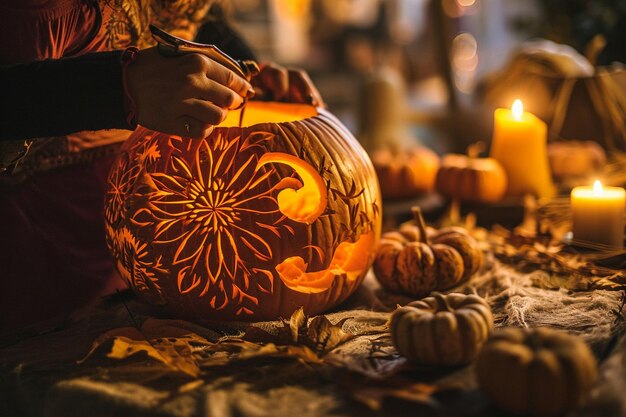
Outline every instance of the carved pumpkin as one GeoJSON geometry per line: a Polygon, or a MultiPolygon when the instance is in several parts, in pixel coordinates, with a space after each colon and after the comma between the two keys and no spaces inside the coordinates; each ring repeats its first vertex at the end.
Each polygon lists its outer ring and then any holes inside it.
{"type": "Polygon", "coordinates": [[[161,306],[169,314],[193,319],[260,320],[287,317],[300,306],[311,316],[340,303],[357,288],[371,264],[380,231],[380,197],[374,170],[365,152],[340,122],[324,110],[304,105],[262,102],[249,102],[241,120],[239,112],[234,112],[205,139],[191,140],[138,128],[127,141],[110,174],[105,209],[107,239],[120,273],[140,296],[161,306]]]}
{"type": "Polygon", "coordinates": [[[490,307],[486,301],[477,295],[467,295],[456,293],[446,295],[435,293],[431,296],[408,304],[395,310],[392,314],[390,328],[393,342],[399,353],[411,361],[419,364],[452,366],[467,363],[477,355],[493,330],[493,318],[490,307]]]}
{"type": "Polygon", "coordinates": [[[597,373],[596,360],[587,345],[580,339],[564,333],[544,328],[528,329],[515,329],[511,328],[497,332],[488,341],[477,359],[476,372],[479,386],[496,405],[507,411],[545,417],[561,415],[576,408],[585,398],[591,389],[597,373]]]}
{"type": "Polygon", "coordinates": [[[454,227],[442,229],[434,232],[429,235],[419,208],[413,208],[417,225],[404,225],[397,231],[393,231],[383,234],[377,250],[374,265],[374,271],[377,278],[383,287],[391,291],[419,297],[429,294],[431,291],[448,289],[466,280],[478,270],[482,264],[483,256],[475,240],[462,229],[454,227]]]}
{"type": "Polygon", "coordinates": [[[492,158],[477,158],[481,146],[477,145],[468,147],[468,156],[457,154],[449,154],[442,157],[441,166],[436,177],[436,189],[442,195],[456,200],[474,202],[491,203],[499,201],[504,195],[507,189],[507,178],[505,170],[499,162],[492,158]]]}
{"type": "Polygon", "coordinates": [[[606,153],[602,147],[595,142],[589,141],[560,141],[548,144],[548,156],[552,175],[559,180],[576,179],[585,179],[595,175],[602,170],[607,161],[606,153]]]}
{"type": "Polygon", "coordinates": [[[436,153],[427,148],[421,147],[415,147],[407,150],[395,152],[387,148],[379,149],[372,154],[372,160],[380,183],[385,185],[381,189],[383,198],[392,199],[412,197],[432,191],[434,187],[435,178],[439,165],[439,158],[436,153]]]}

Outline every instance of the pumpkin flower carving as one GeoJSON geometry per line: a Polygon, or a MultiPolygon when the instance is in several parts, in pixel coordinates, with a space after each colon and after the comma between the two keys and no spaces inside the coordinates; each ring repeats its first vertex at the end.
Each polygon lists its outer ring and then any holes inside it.
{"type": "Polygon", "coordinates": [[[248,203],[262,199],[274,199],[268,178],[275,173],[274,169],[257,169],[258,155],[250,141],[241,141],[239,136],[230,139],[221,135],[212,143],[199,140],[192,161],[173,154],[169,173],[149,173],[154,189],[149,198],[149,207],[138,211],[135,217],[138,222],[147,213],[155,226],[154,244],[174,245],[173,264],[182,266],[178,273],[178,289],[182,294],[198,290],[201,297],[207,295],[210,289],[220,288],[222,294],[210,294],[212,306],[217,309],[225,307],[231,298],[246,299],[256,304],[256,299],[245,292],[253,282],[267,292],[272,290],[273,280],[271,272],[257,267],[253,267],[243,261],[242,250],[250,251],[261,265],[271,260],[273,255],[271,246],[263,236],[250,230],[245,220],[252,217],[257,225],[270,227],[280,221],[282,216],[276,203],[269,206],[276,208],[268,210],[251,208],[248,203]]]}
{"type": "Polygon", "coordinates": [[[104,214],[108,224],[116,225],[122,217],[124,198],[129,191],[137,175],[139,170],[137,166],[129,167],[128,154],[124,153],[120,158],[118,165],[111,173],[108,180],[108,188],[106,196],[106,202],[104,214]]]}
{"type": "Polygon", "coordinates": [[[124,152],[121,154],[117,164],[111,172],[108,179],[108,189],[106,194],[105,215],[108,224],[113,225],[117,225],[125,214],[124,209],[124,203],[126,196],[130,191],[140,173],[140,164],[153,164],[159,160],[161,156],[157,145],[149,135],[145,141],[139,142],[135,150],[135,163],[131,163],[129,152],[124,152]]]}

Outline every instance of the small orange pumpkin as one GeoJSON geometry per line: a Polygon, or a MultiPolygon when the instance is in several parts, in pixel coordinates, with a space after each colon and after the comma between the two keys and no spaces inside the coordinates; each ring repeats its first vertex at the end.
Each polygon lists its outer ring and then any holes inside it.
{"type": "Polygon", "coordinates": [[[457,154],[449,154],[443,157],[436,179],[436,190],[445,197],[462,201],[489,203],[498,202],[504,195],[507,188],[507,176],[505,170],[498,161],[492,158],[477,158],[481,146],[477,144],[468,148],[468,156],[457,154]]]}
{"type": "Polygon", "coordinates": [[[514,413],[542,417],[557,417],[573,410],[582,403],[589,393],[597,375],[597,366],[595,357],[582,339],[559,331],[546,328],[523,329],[510,328],[498,331],[492,335],[477,358],[475,370],[480,389],[500,408],[514,413]]]}
{"type": "Polygon", "coordinates": [[[560,141],[548,143],[548,156],[552,175],[557,179],[561,180],[586,178],[597,173],[603,168],[607,161],[606,153],[602,147],[597,143],[592,141],[560,141]]]}
{"type": "Polygon", "coordinates": [[[397,231],[393,231],[383,234],[376,255],[373,267],[376,276],[381,285],[390,291],[403,293],[417,297],[421,297],[435,290],[444,290],[452,287],[468,279],[479,269],[482,264],[483,256],[475,240],[462,229],[457,227],[444,228],[440,230],[429,233],[425,225],[420,209],[416,207],[413,211],[417,225],[405,224],[397,231]]]}
{"type": "Polygon", "coordinates": [[[475,358],[493,330],[493,317],[489,304],[482,298],[476,295],[468,295],[457,293],[444,295],[435,291],[431,296],[408,304],[395,310],[391,315],[390,328],[393,343],[399,353],[410,361],[421,364],[452,366],[467,363],[475,358]]]}
{"type": "Polygon", "coordinates": [[[439,157],[434,151],[424,147],[417,147],[404,151],[393,151],[387,148],[379,149],[372,154],[372,159],[380,184],[384,185],[381,190],[384,199],[394,199],[412,197],[432,191],[434,187],[436,174],[439,168],[439,157]]]}

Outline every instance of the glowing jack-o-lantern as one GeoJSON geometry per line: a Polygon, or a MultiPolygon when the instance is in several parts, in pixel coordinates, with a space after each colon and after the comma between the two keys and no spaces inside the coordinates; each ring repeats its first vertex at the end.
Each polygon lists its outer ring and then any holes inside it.
{"type": "Polygon", "coordinates": [[[301,305],[308,314],[315,314],[338,304],[355,290],[371,265],[381,226],[379,187],[370,160],[351,134],[329,112],[306,105],[260,102],[250,102],[240,123],[240,112],[230,112],[228,118],[205,139],[191,140],[138,128],[127,141],[110,174],[105,209],[107,239],[120,273],[138,294],[176,316],[198,319],[217,319],[254,320],[287,317],[301,305]]]}

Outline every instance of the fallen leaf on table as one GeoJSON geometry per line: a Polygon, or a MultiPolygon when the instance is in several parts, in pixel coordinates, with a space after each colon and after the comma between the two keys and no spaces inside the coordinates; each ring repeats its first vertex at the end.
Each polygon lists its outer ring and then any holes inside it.
{"type": "Polygon", "coordinates": [[[172,370],[194,377],[200,376],[200,369],[192,352],[200,346],[208,346],[213,344],[202,337],[185,328],[186,322],[167,320],[160,320],[149,318],[139,327],[123,327],[110,330],[101,335],[94,341],[90,350],[84,358],[77,362],[82,363],[94,355],[106,343],[111,342],[111,346],[105,356],[114,359],[124,359],[142,352],[165,365],[172,370]]]}
{"type": "Polygon", "coordinates": [[[325,316],[318,316],[311,319],[307,318],[302,309],[298,309],[273,332],[253,325],[249,326],[245,334],[241,337],[229,336],[215,342],[209,341],[207,337],[214,338],[211,330],[180,320],[161,320],[150,318],[143,322],[140,327],[125,327],[113,329],[102,334],[94,341],[90,350],[80,363],[103,352],[106,357],[114,359],[124,359],[143,352],[150,358],[158,361],[171,370],[196,378],[201,374],[201,368],[227,365],[232,362],[250,360],[260,358],[276,358],[295,359],[304,363],[315,364],[323,364],[323,356],[354,337],[347,332],[343,331],[342,326],[350,318],[345,318],[334,324],[325,316]],[[197,333],[208,334],[204,338],[197,333]]]}
{"type": "Polygon", "coordinates": [[[343,324],[350,318],[345,318],[334,324],[325,316],[321,315],[310,319],[305,315],[302,308],[298,308],[292,315],[289,321],[283,321],[283,327],[278,328],[277,332],[273,333],[257,327],[253,325],[248,328],[242,339],[249,342],[260,343],[271,343],[279,345],[306,346],[314,352],[321,356],[338,346],[352,338],[354,336],[342,330],[343,324]]]}
{"type": "Polygon", "coordinates": [[[306,332],[307,339],[305,343],[317,353],[321,354],[329,351],[349,340],[354,336],[342,330],[343,325],[349,318],[344,319],[333,325],[328,318],[321,315],[312,319],[308,326],[307,333],[306,332]]]}
{"type": "Polygon", "coordinates": [[[622,272],[618,272],[610,276],[605,277],[598,280],[593,283],[593,289],[618,290],[623,290],[626,285],[626,273],[622,272]]]}
{"type": "Polygon", "coordinates": [[[303,309],[299,307],[292,315],[288,321],[282,320],[282,326],[274,331],[268,331],[253,324],[246,329],[245,333],[242,337],[243,340],[256,343],[274,343],[280,345],[296,345],[306,339],[308,319],[304,313],[303,309]]]}
{"type": "Polygon", "coordinates": [[[221,366],[230,362],[241,361],[265,357],[270,358],[289,358],[312,364],[320,364],[324,362],[323,357],[330,351],[354,337],[350,334],[342,330],[342,326],[350,318],[345,318],[334,324],[325,316],[317,316],[309,320],[301,308],[293,313],[289,320],[283,320],[282,325],[274,329],[267,330],[251,324],[242,337],[228,337],[208,347],[202,349],[204,353],[210,353],[201,360],[201,367],[221,366]]]}
{"type": "Polygon", "coordinates": [[[357,373],[372,380],[388,378],[406,368],[406,359],[400,356],[392,343],[389,333],[365,336],[360,342],[360,346],[348,350],[341,348],[335,349],[324,357],[325,362],[339,368],[357,373]]]}
{"type": "Polygon", "coordinates": [[[290,318],[289,323],[289,328],[291,336],[291,340],[294,344],[298,343],[300,338],[306,334],[307,330],[307,321],[308,319],[304,313],[303,308],[301,307],[295,311],[290,318]]]}
{"type": "Polygon", "coordinates": [[[364,382],[363,378],[358,374],[345,374],[338,382],[345,387],[354,399],[375,411],[382,411],[385,401],[392,399],[401,400],[431,409],[436,409],[441,407],[433,397],[438,390],[437,386],[421,382],[417,382],[410,378],[396,375],[382,380],[368,381],[364,382]]]}
{"type": "Polygon", "coordinates": [[[178,393],[185,393],[193,391],[200,387],[204,385],[204,381],[201,379],[196,379],[182,385],[178,388],[178,393]]]}
{"type": "Polygon", "coordinates": [[[306,346],[278,345],[273,343],[259,344],[243,340],[239,338],[233,338],[224,340],[203,350],[215,354],[204,359],[199,363],[203,367],[219,366],[238,361],[243,361],[261,358],[284,358],[297,359],[303,362],[320,364],[323,361],[313,351],[306,346]],[[215,353],[227,353],[218,357],[215,353]]]}

